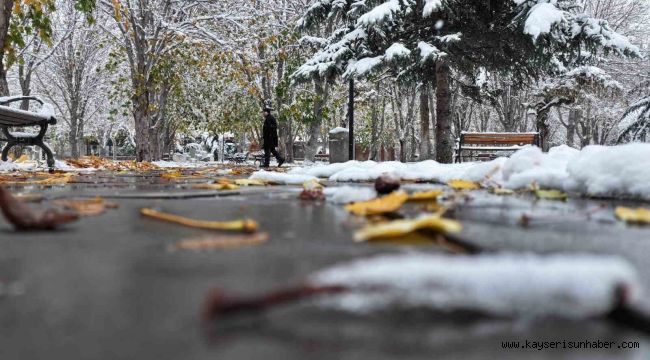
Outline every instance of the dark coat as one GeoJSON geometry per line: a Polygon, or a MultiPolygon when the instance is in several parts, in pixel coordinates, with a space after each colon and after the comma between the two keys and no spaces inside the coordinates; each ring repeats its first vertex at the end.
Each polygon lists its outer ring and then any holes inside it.
{"type": "Polygon", "coordinates": [[[278,128],[277,122],[273,115],[268,115],[265,119],[263,127],[263,132],[264,148],[274,148],[278,146],[278,139],[277,126],[278,128]]]}

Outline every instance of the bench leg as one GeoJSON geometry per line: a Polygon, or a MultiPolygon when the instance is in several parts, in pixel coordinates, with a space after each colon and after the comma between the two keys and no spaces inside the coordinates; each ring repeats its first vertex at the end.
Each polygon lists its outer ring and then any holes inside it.
{"type": "Polygon", "coordinates": [[[13,142],[9,139],[7,139],[8,141],[7,145],[3,148],[2,152],[2,156],[1,158],[4,162],[8,161],[8,157],[9,151],[18,143],[13,142]]]}
{"type": "Polygon", "coordinates": [[[50,150],[42,141],[34,145],[39,147],[44,151],[46,155],[48,168],[50,173],[54,172],[55,160],[54,156],[51,150],[50,150]]]}

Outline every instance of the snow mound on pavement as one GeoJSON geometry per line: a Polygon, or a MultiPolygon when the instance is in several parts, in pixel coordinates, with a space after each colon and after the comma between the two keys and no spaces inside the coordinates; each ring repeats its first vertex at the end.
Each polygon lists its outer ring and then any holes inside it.
{"type": "Polygon", "coordinates": [[[304,182],[317,179],[315,176],[298,174],[293,174],[281,173],[262,170],[253,173],[250,177],[250,179],[257,180],[261,180],[279,183],[284,184],[296,185],[303,184],[304,182]]]}
{"type": "Polygon", "coordinates": [[[540,317],[545,316],[558,316],[570,318],[583,318],[606,314],[616,306],[617,292],[621,286],[630,291],[632,301],[640,295],[640,286],[635,269],[625,261],[617,257],[573,254],[545,256],[529,254],[504,254],[472,256],[457,256],[412,253],[406,254],[381,256],[359,260],[330,268],[315,274],[310,281],[318,285],[342,285],[364,290],[355,291],[323,300],[324,305],[348,311],[364,313],[389,308],[416,308],[423,307],[441,311],[470,310],[500,316],[540,317]]]}
{"type": "Polygon", "coordinates": [[[354,182],[373,181],[383,174],[390,174],[403,180],[411,180],[446,183],[450,180],[459,179],[495,184],[512,189],[528,188],[535,182],[542,188],[552,188],[592,196],[634,198],[650,200],[650,145],[645,142],[615,146],[588,146],[580,151],[565,145],[552,148],[548,153],[543,153],[538,147],[528,146],[518,151],[509,158],[500,158],[487,162],[451,164],[441,164],[431,160],[415,163],[361,161],[352,161],[327,165],[322,164],[292,169],[289,175],[307,175],[342,182],[354,182]]]}

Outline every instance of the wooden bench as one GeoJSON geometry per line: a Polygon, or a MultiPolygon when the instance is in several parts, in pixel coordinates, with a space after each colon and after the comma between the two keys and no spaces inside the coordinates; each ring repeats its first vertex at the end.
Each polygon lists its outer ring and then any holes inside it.
{"type": "Polygon", "coordinates": [[[5,138],[1,140],[8,142],[2,151],[2,161],[7,161],[10,149],[17,145],[34,146],[40,147],[45,153],[47,158],[47,162],[50,172],[54,171],[55,159],[53,153],[43,141],[49,125],[54,125],[58,121],[51,115],[41,114],[22,110],[9,107],[8,104],[18,101],[35,101],[43,105],[43,101],[36,97],[28,96],[16,96],[18,97],[0,98],[0,129],[5,138]],[[40,127],[40,131],[36,134],[12,132],[8,128],[33,127],[34,126],[40,127]]]}
{"type": "Polygon", "coordinates": [[[490,159],[490,153],[509,151],[517,151],[527,145],[540,145],[540,136],[538,132],[522,133],[485,133],[463,132],[457,141],[456,154],[456,162],[462,162],[464,157],[463,152],[475,153],[479,152],[477,156],[469,156],[481,159],[490,159]]]}
{"type": "Polygon", "coordinates": [[[317,161],[325,162],[329,162],[330,156],[329,154],[317,154],[314,156],[314,160],[317,161]]]}

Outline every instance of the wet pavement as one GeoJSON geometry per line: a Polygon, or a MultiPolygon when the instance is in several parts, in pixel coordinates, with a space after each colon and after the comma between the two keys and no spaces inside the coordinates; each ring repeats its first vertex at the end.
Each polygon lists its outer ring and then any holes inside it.
{"type": "MultiPolygon", "coordinates": [[[[201,324],[200,313],[205,295],[215,287],[236,293],[255,293],[299,282],[309,273],[339,262],[368,255],[410,251],[442,251],[433,247],[355,244],[352,240],[353,221],[340,205],[298,202],[297,187],[242,188],[231,192],[205,192],[163,182],[148,185],[145,179],[138,178],[117,188],[110,184],[90,183],[48,188],[28,187],[23,190],[45,194],[47,198],[109,196],[121,206],[98,217],[87,217],[56,232],[15,233],[5,221],[0,219],[0,280],[6,290],[0,297],[0,359],[445,359],[650,359],[650,336],[604,320],[568,321],[564,320],[516,321],[415,311],[408,313],[390,313],[360,316],[323,309],[308,303],[283,307],[261,315],[224,320],[208,327],[201,324]],[[247,217],[257,220],[270,237],[267,243],[247,248],[204,251],[170,251],[169,246],[183,239],[207,232],[140,217],[139,210],[145,206],[200,219],[235,219],[247,217]],[[586,349],[504,350],[502,341],[592,341],[639,342],[638,349],[586,349]]],[[[650,289],[650,263],[646,255],[650,249],[650,228],[625,226],[613,218],[613,202],[578,199],[561,202],[535,199],[527,195],[501,197],[480,191],[459,203],[453,214],[464,223],[462,239],[485,249],[542,252],[573,251],[619,254],[636,266],[646,289],[650,289]],[[530,219],[527,227],[519,224],[523,213],[530,219]]]]}

